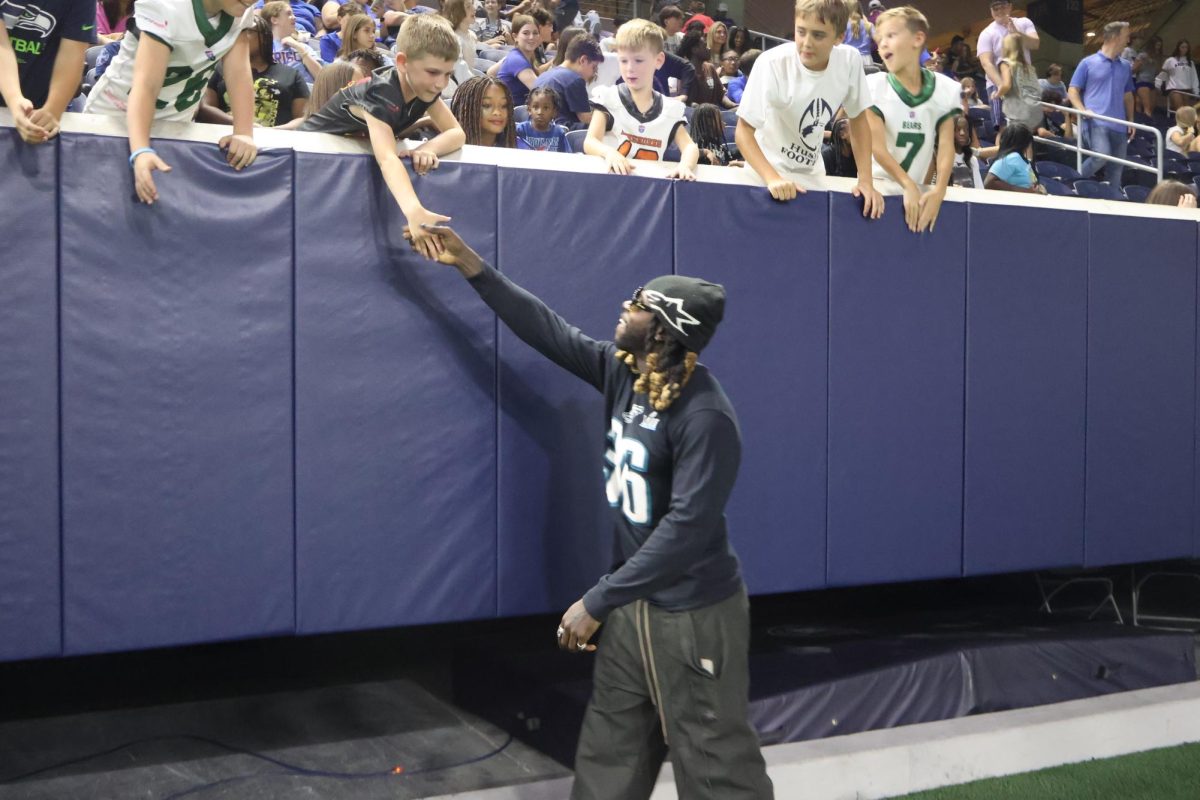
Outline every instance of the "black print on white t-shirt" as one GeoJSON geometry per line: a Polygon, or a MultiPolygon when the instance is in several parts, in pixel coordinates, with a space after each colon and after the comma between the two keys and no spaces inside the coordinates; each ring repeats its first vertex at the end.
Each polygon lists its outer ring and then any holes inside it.
{"type": "Polygon", "coordinates": [[[822,98],[818,97],[813,99],[802,115],[799,125],[799,132],[803,145],[810,151],[819,151],[823,143],[824,128],[831,121],[834,112],[830,105],[822,98]]]}

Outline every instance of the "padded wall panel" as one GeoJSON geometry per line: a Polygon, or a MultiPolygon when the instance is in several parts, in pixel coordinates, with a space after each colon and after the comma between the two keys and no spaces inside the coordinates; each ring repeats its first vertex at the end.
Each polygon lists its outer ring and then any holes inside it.
{"type": "Polygon", "coordinates": [[[25,146],[13,129],[0,129],[0,194],[8,234],[4,255],[0,259],[0,412],[0,660],[58,655],[61,645],[58,412],[57,209],[57,145],[25,146]]]}
{"type": "MultiPolygon", "coordinates": [[[[501,325],[498,338],[500,403],[499,544],[499,613],[513,615],[564,610],[610,569],[612,558],[612,528],[603,488],[603,454],[607,426],[600,393],[543,358],[501,325]]],[[[599,339],[611,339],[623,303],[636,287],[658,275],[673,272],[673,201],[670,181],[632,176],[594,175],[503,169],[499,172],[499,268],[587,334],[599,339]],[[549,226],[570,239],[559,241],[544,232],[549,226]]]]}
{"type": "MultiPolygon", "coordinates": [[[[401,238],[404,219],[371,158],[297,153],[297,238],[296,321],[297,557],[298,631],[306,633],[467,619],[495,614],[496,504],[495,318],[456,270],[418,258],[401,238]]],[[[494,261],[496,178],[494,167],[447,163],[414,184],[426,208],[454,217],[453,226],[486,258],[494,261]]]]}
{"type": "Polygon", "coordinates": [[[1084,461],[1087,319],[1087,250],[1063,244],[1086,241],[1088,218],[1084,212],[1032,211],[1013,206],[970,205],[968,270],[966,431],[964,507],[964,573],[969,575],[1082,564],[1083,553],[1084,461]]]}
{"type": "Polygon", "coordinates": [[[217,147],[165,141],[155,145],[173,172],[159,176],[160,201],[151,207],[134,202],[125,140],[78,135],[62,142],[62,342],[65,648],[70,653],[129,649],[292,632],[293,628],[291,429],[291,153],[265,153],[243,174],[229,169],[217,147]]]}
{"type": "Polygon", "coordinates": [[[828,262],[828,238],[814,233],[828,231],[829,195],[815,191],[786,204],[774,202],[766,192],[736,187],[681,182],[675,187],[676,270],[724,284],[728,293],[725,319],[702,360],[711,367],[735,406],[743,438],[743,462],[728,510],[731,540],[743,563],[746,580],[751,593],[794,591],[825,585],[826,402],[828,262]],[[718,218],[723,229],[737,235],[708,237],[698,235],[698,227],[718,218]]]}
{"type": "Polygon", "coordinates": [[[1092,215],[1090,234],[1087,466],[1085,561],[1092,566],[1187,556],[1192,552],[1192,509],[1194,486],[1196,255],[1196,224],[1188,222],[1092,215]],[[1146,242],[1152,242],[1155,256],[1147,256],[1146,242]]]}
{"type": "Polygon", "coordinates": [[[887,214],[878,222],[862,218],[861,203],[848,194],[831,194],[830,265],[828,578],[831,586],[959,576],[962,539],[961,512],[963,423],[966,206],[954,203],[943,204],[936,233],[911,234],[904,225],[901,198],[887,197],[887,214]]]}

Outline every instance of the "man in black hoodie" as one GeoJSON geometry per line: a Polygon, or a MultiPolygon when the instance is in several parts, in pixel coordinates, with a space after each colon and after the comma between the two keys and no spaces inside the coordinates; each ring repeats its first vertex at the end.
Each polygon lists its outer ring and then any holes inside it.
{"type": "Polygon", "coordinates": [[[728,540],[724,508],[734,484],[740,459],[740,434],[734,410],[716,379],[696,360],[724,315],[724,288],[696,278],[668,275],[653,279],[624,302],[612,343],[592,340],[482,260],[449,226],[428,226],[438,240],[437,261],[456,267],[494,312],[523,341],[604,394],[608,425],[604,475],[615,528],[614,565],[563,616],[556,635],[560,648],[574,653],[597,652],[593,692],[584,720],[576,757],[573,800],[608,798],[630,800],[649,797],[669,746],[680,797],[760,800],[774,796],[756,736],[747,721],[749,606],[738,560],[728,540]],[[603,624],[601,644],[591,641],[603,624]]]}

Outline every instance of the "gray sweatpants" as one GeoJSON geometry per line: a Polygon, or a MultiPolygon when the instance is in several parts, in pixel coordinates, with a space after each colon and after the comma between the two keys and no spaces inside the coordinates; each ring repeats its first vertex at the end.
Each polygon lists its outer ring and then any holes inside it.
{"type": "Polygon", "coordinates": [[[744,590],[717,604],[688,612],[667,612],[640,600],[610,613],[598,643],[592,696],[584,718],[576,758],[572,800],[638,800],[649,797],[668,749],[680,800],[706,799],[733,800],[772,800],[773,792],[756,735],[747,722],[748,676],[749,604],[744,590]]]}

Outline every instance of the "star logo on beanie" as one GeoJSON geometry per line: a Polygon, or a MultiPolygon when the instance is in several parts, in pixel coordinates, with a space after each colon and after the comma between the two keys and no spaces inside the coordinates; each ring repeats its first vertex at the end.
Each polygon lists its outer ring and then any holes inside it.
{"type": "Polygon", "coordinates": [[[680,298],[667,296],[657,291],[649,289],[643,289],[641,296],[642,302],[660,312],[664,321],[684,336],[688,335],[683,325],[699,325],[700,321],[684,309],[683,300],[680,298]]]}

